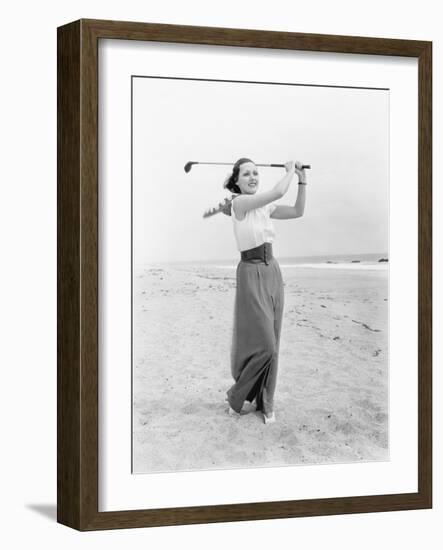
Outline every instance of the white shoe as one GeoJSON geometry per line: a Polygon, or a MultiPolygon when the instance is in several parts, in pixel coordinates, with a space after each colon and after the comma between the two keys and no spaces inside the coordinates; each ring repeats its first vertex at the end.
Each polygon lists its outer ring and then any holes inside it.
{"type": "Polygon", "coordinates": [[[228,411],[229,416],[236,417],[240,417],[240,413],[236,412],[231,406],[229,406],[228,411]]]}
{"type": "Polygon", "coordinates": [[[267,424],[273,423],[277,420],[276,419],[274,411],[270,416],[267,416],[266,414],[262,415],[264,416],[264,423],[267,424]]]}

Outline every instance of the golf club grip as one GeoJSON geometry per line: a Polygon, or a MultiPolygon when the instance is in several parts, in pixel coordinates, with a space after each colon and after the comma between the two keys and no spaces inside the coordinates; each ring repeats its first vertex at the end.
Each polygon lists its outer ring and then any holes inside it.
{"type": "MultiPolygon", "coordinates": [[[[285,165],[283,164],[271,164],[268,166],[273,167],[285,167],[285,165]]],[[[311,167],[311,165],[302,165],[301,169],[310,169],[311,167]]]]}

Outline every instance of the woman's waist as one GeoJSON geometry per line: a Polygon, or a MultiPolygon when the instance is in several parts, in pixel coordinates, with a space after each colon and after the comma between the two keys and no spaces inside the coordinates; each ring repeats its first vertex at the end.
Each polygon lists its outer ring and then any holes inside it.
{"type": "Polygon", "coordinates": [[[242,262],[254,263],[258,263],[262,262],[268,264],[272,260],[274,260],[273,250],[272,243],[268,242],[264,242],[264,243],[260,245],[250,249],[244,250],[240,253],[242,262]]]}

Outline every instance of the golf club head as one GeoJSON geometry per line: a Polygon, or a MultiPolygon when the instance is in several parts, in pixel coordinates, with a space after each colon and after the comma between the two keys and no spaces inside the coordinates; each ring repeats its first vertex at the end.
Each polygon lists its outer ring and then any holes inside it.
{"type": "Polygon", "coordinates": [[[184,167],[184,171],[187,173],[189,173],[191,169],[193,164],[197,164],[196,163],[195,161],[190,161],[186,163],[184,167]]]}

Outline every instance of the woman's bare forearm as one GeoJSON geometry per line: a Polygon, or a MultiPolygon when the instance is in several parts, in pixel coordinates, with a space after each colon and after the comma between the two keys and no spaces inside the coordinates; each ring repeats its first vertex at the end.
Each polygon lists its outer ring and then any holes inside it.
{"type": "Polygon", "coordinates": [[[277,205],[272,214],[271,215],[272,218],[280,220],[298,218],[304,215],[306,199],[306,189],[307,185],[306,178],[306,174],[304,170],[297,167],[295,171],[299,177],[299,181],[297,197],[294,206],[286,205],[277,205]]]}
{"type": "Polygon", "coordinates": [[[306,200],[306,189],[307,185],[305,184],[299,184],[298,187],[298,191],[297,196],[294,207],[298,217],[302,216],[304,213],[305,206],[306,200]]]}

